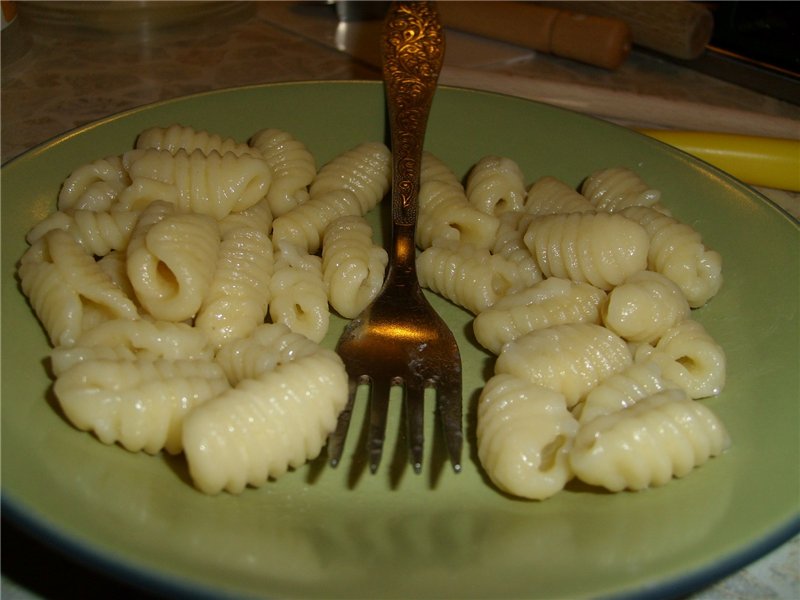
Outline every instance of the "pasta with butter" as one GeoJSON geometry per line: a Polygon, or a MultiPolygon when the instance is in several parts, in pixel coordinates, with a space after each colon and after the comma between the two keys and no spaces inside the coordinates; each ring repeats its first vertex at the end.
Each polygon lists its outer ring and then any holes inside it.
{"type": "Polygon", "coordinates": [[[27,241],[32,244],[39,239],[46,233],[54,229],[60,229],[70,233],[81,246],[90,254],[100,257],[104,256],[113,250],[125,250],[133,230],[139,218],[139,212],[126,210],[115,210],[101,211],[82,209],[76,209],[69,212],[59,211],[53,213],[41,221],[28,232],[27,241]]]}
{"type": "Polygon", "coordinates": [[[459,243],[480,248],[492,248],[499,225],[498,217],[480,211],[469,203],[464,190],[460,184],[444,180],[435,179],[420,182],[418,222],[416,230],[416,244],[424,250],[440,242],[459,243]]]}
{"type": "Polygon", "coordinates": [[[165,150],[175,155],[180,149],[190,153],[198,149],[207,156],[213,152],[222,155],[229,152],[237,156],[247,155],[257,157],[261,156],[257,150],[230,137],[223,137],[217,134],[178,124],[174,124],[167,127],[151,127],[141,132],[137,138],[135,145],[136,149],[151,149],[165,150]]]}
{"type": "Polygon", "coordinates": [[[486,214],[497,215],[505,212],[521,210],[525,202],[526,193],[524,183],[524,177],[518,163],[507,157],[490,155],[482,158],[473,166],[467,176],[465,184],[465,190],[469,203],[486,214]]]}
{"type": "Polygon", "coordinates": [[[543,176],[534,182],[528,189],[523,210],[527,213],[535,215],[563,214],[577,212],[595,212],[595,207],[588,199],[559,179],[551,176],[543,176]]]}
{"type": "Polygon", "coordinates": [[[59,193],[57,204],[59,210],[63,211],[79,209],[88,210],[109,210],[118,197],[122,190],[130,184],[130,178],[120,156],[112,156],[92,162],[75,169],[63,183],[59,193]]]}
{"type": "Polygon", "coordinates": [[[630,206],[644,206],[656,208],[659,202],[661,195],[659,191],[651,188],[631,169],[624,167],[614,167],[596,171],[584,180],[581,186],[581,192],[595,209],[599,211],[616,212],[630,206]]]}

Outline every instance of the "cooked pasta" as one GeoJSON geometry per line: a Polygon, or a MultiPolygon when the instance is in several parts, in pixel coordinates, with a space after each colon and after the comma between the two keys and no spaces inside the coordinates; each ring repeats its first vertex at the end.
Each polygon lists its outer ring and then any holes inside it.
{"type": "Polygon", "coordinates": [[[328,298],[322,272],[322,258],[309,254],[292,244],[278,241],[275,248],[275,258],[273,275],[270,280],[270,298],[269,314],[273,323],[280,323],[316,342],[320,342],[328,331],[330,320],[328,298]]]}
{"type": "Polygon", "coordinates": [[[139,303],[156,319],[178,321],[194,318],[201,306],[214,274],[220,242],[219,226],[217,221],[208,215],[196,213],[175,213],[172,205],[157,201],[150,204],[142,214],[130,240],[127,250],[127,273],[139,303]]]}
{"type": "Polygon", "coordinates": [[[144,177],[138,177],[132,181],[130,185],[123,189],[113,208],[118,211],[124,211],[141,212],[155,201],[165,202],[177,208],[180,206],[178,189],[176,185],[155,180],[144,177]]]}
{"type": "Polygon", "coordinates": [[[54,385],[54,392],[67,418],[79,429],[94,432],[101,441],[107,444],[118,443],[130,451],[154,454],[162,450],[175,454],[182,451],[182,424],[186,415],[199,405],[217,396],[229,388],[228,383],[220,366],[212,360],[172,360],[158,359],[118,360],[97,358],[79,362],[59,375],[54,385]]]}
{"type": "Polygon", "coordinates": [[[165,150],[147,149],[133,160],[129,169],[132,181],[143,178],[174,185],[177,191],[178,209],[183,212],[192,212],[209,215],[219,220],[230,213],[247,209],[263,199],[267,194],[272,178],[272,172],[265,159],[251,156],[237,156],[232,153],[220,154],[212,151],[208,156],[202,150],[186,151],[179,148],[174,155],[165,150]]]}
{"type": "Polygon", "coordinates": [[[333,351],[318,347],[315,353],[276,363],[274,368],[242,380],[235,387],[193,410],[183,422],[183,444],[192,478],[196,486],[205,493],[216,494],[224,490],[236,494],[242,492],[246,486],[260,487],[270,478],[276,478],[318,456],[346,403],[348,395],[347,375],[341,360],[333,351]]]}
{"type": "Polygon", "coordinates": [[[579,212],[594,212],[595,208],[588,199],[559,179],[552,176],[543,176],[534,182],[527,191],[523,209],[527,214],[542,215],[579,212]]]}
{"type": "Polygon", "coordinates": [[[100,257],[104,256],[113,250],[125,250],[139,215],[138,211],[120,210],[100,211],[81,209],[76,209],[69,212],[59,211],[52,213],[32,228],[27,235],[27,241],[32,244],[39,239],[47,232],[54,229],[61,229],[71,234],[87,253],[100,257]]]}
{"type": "Polygon", "coordinates": [[[505,345],[495,363],[495,374],[508,374],[551,389],[564,394],[568,407],[573,407],[604,379],[627,368],[633,362],[630,351],[624,341],[609,330],[599,325],[586,323],[569,323],[535,330],[505,345]]]}
{"type": "Polygon", "coordinates": [[[586,483],[602,486],[612,491],[619,491],[624,489],[639,490],[668,483],[673,477],[682,477],[711,458],[722,453],[730,444],[729,436],[723,424],[705,404],[691,400],[680,390],[667,390],[644,399],[627,408],[592,420],[578,430],[570,456],[570,463],[576,475],[586,483]]]}
{"type": "Polygon", "coordinates": [[[478,402],[477,427],[477,449],[480,462],[490,479],[502,490],[513,495],[542,501],[560,491],[573,476],[568,460],[573,438],[578,429],[578,423],[567,409],[564,396],[552,390],[509,375],[500,374],[490,378],[483,389],[478,402]]]}
{"type": "Polygon", "coordinates": [[[726,358],[724,350],[712,337],[698,321],[686,319],[664,333],[654,347],[648,344],[634,345],[634,358],[636,362],[647,360],[657,362],[662,371],[664,378],[676,384],[694,399],[717,395],[723,390],[726,380],[726,358]]]}
{"type": "Polygon", "coordinates": [[[367,221],[362,217],[352,216],[338,218],[328,226],[323,237],[322,258],[323,278],[327,292],[330,306],[342,316],[351,319],[357,317],[377,295],[383,284],[385,270],[388,263],[388,254],[382,246],[375,245],[372,240],[372,229],[367,221]]]}
{"type": "Polygon", "coordinates": [[[63,183],[58,198],[57,207],[62,211],[78,209],[108,211],[122,190],[131,182],[120,156],[113,156],[104,159],[100,159],[75,169],[63,183]]]}
{"type": "Polygon", "coordinates": [[[644,228],[637,223],[619,214],[599,213],[571,213],[542,216],[532,220],[524,236],[524,242],[536,259],[545,277],[553,276],[588,282],[596,287],[607,290],[622,282],[634,273],[646,269],[650,241],[644,228]]]}
{"type": "Polygon", "coordinates": [[[677,284],[683,292],[692,308],[701,307],[718,292],[722,284],[721,257],[718,252],[706,248],[699,233],[692,227],[649,207],[630,207],[622,210],[622,215],[639,223],[646,231],[650,238],[648,257],[648,268],[663,274],[677,284]]]}
{"type": "Polygon", "coordinates": [[[514,340],[534,330],[567,323],[601,323],[600,308],[606,298],[606,292],[586,283],[557,278],[549,278],[529,287],[502,297],[489,308],[476,316],[473,322],[473,331],[478,342],[492,353],[499,354],[504,344],[514,340]]]}
{"type": "Polygon", "coordinates": [[[433,181],[437,181],[448,184],[457,186],[461,185],[458,178],[455,174],[444,162],[431,152],[424,150],[422,156],[421,164],[420,181],[421,184],[433,181]]]}
{"type": "Polygon", "coordinates": [[[379,203],[388,192],[391,181],[391,153],[384,143],[376,142],[366,142],[338,155],[320,168],[310,185],[310,194],[311,198],[333,191],[349,190],[355,194],[361,207],[361,215],[365,214],[379,203]]]}
{"type": "Polygon", "coordinates": [[[498,217],[480,211],[470,204],[461,185],[446,181],[435,179],[427,182],[422,182],[419,190],[418,222],[416,230],[416,244],[424,250],[439,242],[458,243],[487,249],[493,246],[499,225],[498,217]]]}
{"type": "Polygon", "coordinates": [[[315,158],[304,144],[285,131],[272,128],[258,130],[251,138],[249,144],[258,150],[271,168],[273,177],[266,199],[274,216],[278,217],[292,210],[307,200],[309,196],[308,188],[316,174],[317,170],[315,158]]]}
{"type": "Polygon", "coordinates": [[[141,149],[152,149],[165,150],[173,154],[181,150],[191,153],[195,150],[200,150],[203,154],[208,155],[215,152],[221,155],[230,152],[237,156],[246,155],[260,157],[259,152],[246,144],[229,137],[224,138],[217,134],[178,124],[174,124],[167,127],[152,127],[141,132],[137,138],[134,148],[141,149]]]}
{"type": "Polygon", "coordinates": [[[273,270],[273,248],[269,233],[270,213],[266,200],[262,200],[258,205],[238,213],[232,213],[219,223],[222,234],[214,274],[195,319],[195,326],[207,333],[214,344],[218,346],[228,340],[247,336],[264,320],[267,314],[270,295],[269,281],[273,270]]]}
{"type": "Polygon", "coordinates": [[[71,235],[57,228],[47,233],[27,250],[21,259],[18,272],[22,289],[47,333],[53,345],[72,345],[84,330],[102,321],[115,318],[128,319],[139,319],[137,307],[112,281],[92,257],[83,250],[71,235]]]}
{"type": "Polygon", "coordinates": [[[630,206],[641,206],[656,207],[661,195],[659,191],[651,188],[631,169],[623,167],[615,167],[598,170],[585,179],[581,186],[581,192],[589,201],[594,208],[599,211],[615,212],[630,206]]]}
{"type": "Polygon", "coordinates": [[[689,316],[690,308],[687,300],[678,286],[664,275],[651,271],[642,271],[632,275],[624,282],[610,291],[602,313],[604,325],[628,341],[655,343],[668,330],[689,316]]]}
{"type": "Polygon", "coordinates": [[[486,214],[497,215],[510,211],[518,211],[524,206],[526,194],[524,183],[524,176],[518,164],[508,157],[490,155],[482,158],[473,166],[467,176],[465,184],[465,190],[469,203],[486,214]]]}
{"type": "Polygon", "coordinates": [[[417,273],[421,286],[435,292],[475,314],[482,312],[494,304],[498,299],[515,290],[514,285],[518,278],[516,265],[500,256],[493,255],[487,250],[457,244],[446,246],[432,246],[423,251],[416,259],[417,273]]]}
{"type": "Polygon", "coordinates": [[[496,234],[494,243],[491,249],[492,254],[500,256],[513,263],[517,266],[517,273],[519,277],[519,287],[524,288],[540,282],[544,277],[535,259],[531,254],[524,242],[524,234],[531,217],[522,212],[505,212],[498,217],[499,224],[496,234]]]}

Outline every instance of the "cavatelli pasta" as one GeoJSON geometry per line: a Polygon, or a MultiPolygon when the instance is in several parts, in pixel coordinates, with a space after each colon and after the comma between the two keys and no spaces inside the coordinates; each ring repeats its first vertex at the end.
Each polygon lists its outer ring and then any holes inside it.
{"type": "Polygon", "coordinates": [[[492,353],[499,354],[504,344],[514,340],[534,330],[567,323],[601,323],[600,308],[606,298],[606,292],[586,283],[557,278],[549,278],[529,287],[502,297],[489,308],[476,316],[473,322],[473,331],[478,342],[492,353]]]}
{"type": "Polygon", "coordinates": [[[524,236],[524,241],[546,277],[552,276],[587,282],[607,291],[633,274],[647,268],[648,252],[650,241],[646,232],[641,225],[619,214],[599,213],[571,213],[542,216],[532,220],[524,236]]]}
{"type": "Polygon", "coordinates": [[[178,124],[174,124],[167,127],[152,127],[141,132],[137,138],[134,148],[141,149],[151,149],[165,150],[173,154],[181,150],[191,153],[195,150],[199,150],[207,155],[215,152],[221,155],[230,152],[237,156],[246,155],[260,157],[259,152],[246,144],[229,137],[224,138],[217,134],[178,124]]]}
{"type": "Polygon", "coordinates": [[[568,407],[572,407],[600,382],[608,377],[625,369],[632,363],[631,353],[624,341],[611,331],[599,325],[586,323],[570,323],[533,331],[505,345],[495,363],[495,374],[509,374],[564,394],[568,407]]]}
{"type": "Polygon", "coordinates": [[[623,283],[609,292],[607,302],[603,307],[602,315],[604,325],[628,341],[655,343],[668,330],[689,316],[690,308],[686,299],[679,287],[667,277],[652,271],[641,271],[631,276],[623,283]]]}
{"type": "Polygon", "coordinates": [[[588,199],[559,179],[551,176],[543,176],[534,182],[527,191],[523,212],[535,215],[543,215],[579,212],[594,212],[595,208],[588,199]]]}
{"type": "Polygon", "coordinates": [[[277,363],[274,368],[242,380],[232,389],[193,410],[183,423],[183,444],[193,481],[198,488],[207,494],[216,494],[223,490],[239,494],[248,485],[256,487],[263,485],[269,478],[279,478],[289,469],[298,467],[319,454],[346,403],[348,395],[347,377],[342,360],[332,351],[318,347],[314,353],[277,363]]]}
{"type": "Polygon", "coordinates": [[[499,374],[489,379],[478,400],[477,433],[477,446],[479,460],[489,477],[500,489],[513,495],[542,501],[560,491],[573,476],[568,460],[573,438],[578,429],[578,423],[567,409],[564,396],[552,390],[509,375],[499,374]]]}
{"type": "Polygon", "coordinates": [[[124,211],[141,212],[155,201],[165,202],[177,208],[180,208],[179,195],[176,185],[155,180],[144,177],[138,177],[120,193],[117,201],[113,208],[118,211],[124,211]]]}
{"type": "Polygon", "coordinates": [[[208,156],[202,150],[186,151],[179,148],[174,155],[165,150],[147,149],[133,159],[129,169],[132,180],[143,178],[174,185],[177,191],[178,209],[183,212],[192,212],[209,215],[219,220],[229,213],[244,210],[256,204],[266,196],[272,179],[271,169],[263,158],[248,156],[237,156],[232,153],[220,154],[212,151],[208,156]]]}
{"type": "Polygon", "coordinates": [[[320,168],[310,186],[310,194],[311,198],[336,190],[349,190],[355,194],[361,207],[361,215],[365,214],[379,203],[388,192],[391,181],[391,153],[385,144],[377,142],[366,142],[338,155],[320,168]]]}
{"type": "Polygon", "coordinates": [[[63,183],[59,193],[57,205],[59,209],[63,211],[72,209],[99,210],[108,210],[112,205],[122,190],[130,184],[130,179],[120,157],[113,156],[104,159],[100,159],[84,165],[74,170],[63,183]]]}
{"type": "Polygon", "coordinates": [[[273,275],[270,280],[270,290],[271,302],[269,308],[269,314],[273,323],[283,324],[293,331],[301,333],[317,343],[323,339],[329,328],[330,318],[328,299],[322,272],[322,258],[309,254],[290,243],[278,242],[275,248],[275,258],[273,275]]]}
{"type": "Polygon", "coordinates": [[[479,313],[489,308],[501,297],[515,289],[514,284],[518,280],[516,265],[499,256],[495,256],[485,249],[477,249],[462,245],[451,245],[447,246],[432,246],[423,251],[416,259],[417,272],[421,286],[437,293],[475,314],[479,313]]]}
{"type": "Polygon", "coordinates": [[[653,360],[630,364],[625,370],[610,376],[602,381],[588,393],[584,402],[575,407],[581,423],[586,423],[597,417],[615,412],[632,405],[644,398],[649,397],[675,385],[666,382],[662,376],[660,367],[653,360]]]}
{"type": "Polygon", "coordinates": [[[271,168],[273,177],[267,197],[270,208],[275,218],[285,214],[308,200],[309,196],[308,189],[317,172],[316,160],[304,144],[285,131],[272,128],[258,130],[251,138],[249,144],[258,150],[271,168]]]}
{"type": "Polygon", "coordinates": [[[104,320],[111,319],[139,319],[137,307],[112,281],[103,271],[91,255],[87,254],[69,234],[61,229],[50,231],[28,249],[21,259],[18,272],[22,289],[47,333],[53,345],[72,345],[84,330],[104,320]]]}
{"type": "Polygon", "coordinates": [[[270,297],[269,281],[273,270],[273,246],[269,234],[269,210],[265,199],[257,205],[240,213],[232,213],[219,223],[222,234],[213,278],[195,319],[195,326],[206,332],[217,347],[227,340],[248,336],[264,320],[267,314],[270,297]]]}
{"type": "Polygon", "coordinates": [[[730,444],[729,437],[723,424],[710,409],[701,403],[691,400],[680,390],[667,390],[641,400],[632,406],[613,413],[593,419],[579,429],[570,454],[570,463],[576,475],[586,483],[602,486],[612,491],[619,491],[624,489],[639,490],[668,483],[672,478],[685,476],[694,468],[703,464],[710,458],[721,454],[730,444]]]}
{"type": "Polygon", "coordinates": [[[32,228],[27,235],[27,242],[33,243],[39,239],[47,232],[54,229],[61,229],[71,234],[87,253],[98,257],[103,256],[114,250],[125,250],[139,215],[137,211],[121,210],[100,211],[80,209],[76,209],[69,212],[59,211],[52,213],[32,228]]]}
{"type": "Polygon", "coordinates": [[[663,274],[677,284],[683,292],[692,308],[701,307],[719,291],[723,280],[721,269],[721,257],[718,252],[706,248],[702,241],[701,236],[694,228],[652,208],[637,206],[624,209],[621,213],[626,217],[639,223],[646,231],[650,238],[648,257],[648,268],[663,274]]]}
{"type": "Polygon", "coordinates": [[[356,318],[377,295],[383,284],[385,270],[388,263],[388,254],[383,247],[373,244],[372,239],[372,229],[365,219],[353,216],[339,218],[328,226],[323,237],[322,256],[323,278],[331,307],[345,318],[356,318]]]}
{"type": "Polygon", "coordinates": [[[726,379],[726,357],[723,349],[712,337],[698,321],[686,319],[664,333],[654,347],[648,344],[633,345],[635,362],[650,360],[657,362],[662,371],[664,378],[672,382],[685,391],[690,397],[695,399],[718,395],[724,387],[726,379]]]}
{"type": "Polygon", "coordinates": [[[208,215],[195,213],[175,213],[171,205],[158,201],[150,204],[142,214],[130,240],[127,251],[127,273],[139,303],[156,319],[178,321],[194,318],[201,306],[206,292],[214,276],[220,241],[219,226],[217,221],[208,215]]]}
{"type": "Polygon", "coordinates": [[[182,451],[182,423],[186,415],[197,406],[219,395],[229,387],[221,367],[212,360],[124,360],[90,359],[76,364],[59,375],[54,386],[54,392],[67,418],[79,429],[94,432],[101,441],[107,444],[118,443],[132,452],[144,451],[153,454],[164,449],[173,454],[182,451]]]}
{"type": "Polygon", "coordinates": [[[510,211],[518,211],[524,206],[526,194],[524,184],[524,176],[518,164],[513,160],[507,157],[490,155],[482,158],[473,166],[467,176],[465,184],[465,191],[470,204],[486,214],[497,215],[510,211]]]}
{"type": "Polygon", "coordinates": [[[437,181],[448,184],[457,186],[461,185],[458,178],[455,174],[444,162],[431,152],[427,151],[423,151],[421,163],[420,182],[422,184],[433,181],[437,181]]]}
{"type": "Polygon", "coordinates": [[[340,217],[351,216],[361,216],[365,214],[355,193],[349,190],[343,189],[321,193],[287,213],[274,219],[272,236],[274,240],[291,244],[303,248],[310,253],[315,253],[319,250],[325,230],[329,224],[340,217]]]}
{"type": "Polygon", "coordinates": [[[630,169],[623,167],[615,167],[598,170],[585,179],[581,186],[581,192],[596,210],[610,212],[619,211],[630,206],[644,206],[653,207],[657,206],[661,195],[659,191],[648,186],[640,176],[630,169]]]}
{"type": "Polygon", "coordinates": [[[524,234],[531,217],[522,212],[506,212],[498,216],[499,224],[494,243],[490,249],[493,254],[501,257],[515,264],[517,268],[518,279],[520,288],[529,287],[543,280],[543,276],[535,259],[531,254],[524,242],[524,234]]]}
{"type": "Polygon", "coordinates": [[[470,245],[479,248],[492,248],[499,225],[498,218],[493,215],[489,215],[477,209],[470,204],[462,186],[448,181],[434,179],[420,184],[418,222],[416,232],[416,243],[423,250],[442,242],[470,245]]]}

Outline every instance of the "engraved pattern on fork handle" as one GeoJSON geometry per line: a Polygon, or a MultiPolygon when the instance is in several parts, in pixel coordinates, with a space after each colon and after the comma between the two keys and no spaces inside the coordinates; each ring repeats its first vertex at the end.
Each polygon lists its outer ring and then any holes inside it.
{"type": "Polygon", "coordinates": [[[413,228],[416,224],[420,166],[426,125],[444,55],[444,32],[433,2],[410,1],[393,3],[385,22],[385,34],[383,38],[383,69],[392,138],[393,167],[392,188],[392,219],[394,225],[407,225],[413,228]]]}

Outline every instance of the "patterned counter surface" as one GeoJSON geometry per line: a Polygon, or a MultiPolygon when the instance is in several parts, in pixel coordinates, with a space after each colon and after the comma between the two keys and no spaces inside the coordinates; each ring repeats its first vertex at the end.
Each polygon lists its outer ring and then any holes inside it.
{"type": "MultiPolygon", "coordinates": [[[[333,7],[323,2],[206,3],[200,11],[194,2],[186,2],[181,24],[167,23],[165,16],[156,14],[148,27],[121,14],[100,23],[92,9],[79,2],[53,7],[53,3],[18,4],[20,18],[3,32],[2,73],[2,162],[69,130],[132,107],[203,91],[270,82],[339,79],[380,79],[375,50],[369,43],[375,23],[339,25],[333,7]]],[[[571,103],[588,113],[617,121],[596,102],[607,91],[623,92],[635,100],[658,99],[735,115],[748,115],[750,125],[795,122],[794,136],[800,135],[800,107],[681,68],[655,56],[634,53],[619,72],[608,72],[503,44],[451,32],[443,81],[518,94],[521,82],[545,82],[555,102],[571,103]]],[[[796,538],[744,570],[691,597],[696,600],[771,598],[800,599],[800,540],[796,538]]],[[[55,588],[36,577],[46,562],[55,583],[73,567],[58,557],[48,557],[47,551],[6,526],[2,596],[11,599],[55,597],[55,588]],[[39,567],[30,566],[34,555],[39,567]]],[[[800,218],[799,195],[778,190],[761,190],[792,214],[800,218]]]]}

